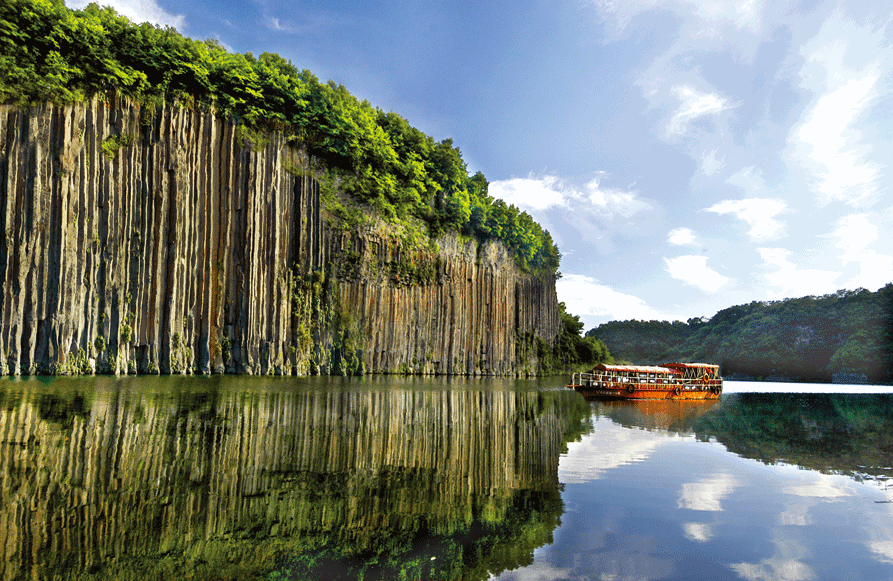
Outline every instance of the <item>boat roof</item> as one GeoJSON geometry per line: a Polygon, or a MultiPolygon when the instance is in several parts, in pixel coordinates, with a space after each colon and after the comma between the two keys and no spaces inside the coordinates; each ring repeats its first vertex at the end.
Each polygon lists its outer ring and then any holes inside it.
{"type": "Polygon", "coordinates": [[[704,368],[718,369],[719,365],[714,364],[702,363],[666,363],[664,364],[660,364],[664,367],[679,369],[704,368]]]}
{"type": "Polygon", "coordinates": [[[675,369],[661,366],[645,366],[619,365],[599,364],[593,370],[610,371],[621,371],[645,373],[672,374],[680,374],[681,372],[675,369]]]}

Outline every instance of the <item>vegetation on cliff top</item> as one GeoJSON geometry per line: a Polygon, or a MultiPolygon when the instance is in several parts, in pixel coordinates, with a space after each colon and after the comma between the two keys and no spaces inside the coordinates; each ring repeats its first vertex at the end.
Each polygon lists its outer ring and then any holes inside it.
{"type": "Polygon", "coordinates": [[[602,340],[617,358],[640,364],[652,364],[674,360],[700,360],[720,363],[725,374],[739,373],[755,377],[776,376],[816,381],[829,381],[835,373],[862,375],[870,382],[893,383],[893,283],[875,292],[860,289],[825,295],[733,306],[718,312],[710,319],[694,318],[685,323],[678,321],[614,321],[600,325],[588,332],[587,336],[602,340]]]}
{"type": "Polygon", "coordinates": [[[61,0],[6,0],[0,4],[0,103],[26,104],[47,102],[68,103],[80,101],[94,95],[124,95],[152,108],[169,102],[212,111],[253,131],[278,130],[292,136],[291,144],[304,148],[335,176],[342,191],[362,204],[369,205],[389,221],[422,220],[432,237],[451,229],[482,240],[501,239],[511,250],[523,270],[556,274],[560,255],[549,233],[518,208],[488,195],[486,178],[480,172],[470,177],[460,152],[449,138],[439,142],[412,126],[398,114],[384,111],[354,97],[341,84],[323,83],[307,70],[301,71],[277,54],[231,53],[215,40],[196,41],[185,37],[170,27],[162,28],[146,23],[136,25],[110,8],[92,4],[82,10],[69,10],[61,0]]]}

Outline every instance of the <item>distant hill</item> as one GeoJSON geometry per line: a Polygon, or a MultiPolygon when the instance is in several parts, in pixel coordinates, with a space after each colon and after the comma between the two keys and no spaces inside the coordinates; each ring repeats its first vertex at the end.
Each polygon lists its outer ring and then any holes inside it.
{"type": "Polygon", "coordinates": [[[694,360],[719,363],[725,376],[746,376],[759,379],[774,378],[797,379],[807,381],[865,381],[873,383],[893,383],[893,283],[874,292],[865,289],[841,290],[833,294],[775,301],[757,301],[720,310],[711,319],[693,318],[686,322],[650,321],[614,321],[600,325],[585,334],[604,342],[616,360],[642,364],[694,360]]]}

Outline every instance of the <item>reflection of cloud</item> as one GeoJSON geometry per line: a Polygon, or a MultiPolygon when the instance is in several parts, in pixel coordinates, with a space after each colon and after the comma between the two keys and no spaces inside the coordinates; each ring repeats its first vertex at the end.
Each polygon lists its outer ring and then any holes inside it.
{"type": "Polygon", "coordinates": [[[684,484],[678,503],[679,508],[706,511],[721,511],[721,500],[733,491],[736,485],[734,478],[728,474],[720,474],[697,482],[684,484]]]}
{"type": "Polygon", "coordinates": [[[712,538],[713,534],[710,524],[689,522],[687,523],[683,523],[683,529],[685,536],[691,540],[698,542],[705,542],[712,538]]]}
{"type": "Polygon", "coordinates": [[[596,430],[584,437],[582,441],[569,444],[567,454],[561,458],[558,473],[559,481],[567,483],[581,483],[602,478],[605,473],[615,468],[647,459],[655,450],[667,440],[656,438],[653,433],[629,429],[617,426],[607,420],[601,420],[596,426],[596,430]]]}
{"type": "Polygon", "coordinates": [[[786,510],[779,515],[778,521],[780,525],[789,526],[808,526],[813,524],[813,520],[808,511],[812,507],[808,504],[795,504],[786,507],[786,510]]]}
{"type": "Polygon", "coordinates": [[[893,540],[886,541],[872,541],[868,543],[869,549],[879,557],[884,562],[893,564],[893,540]]]}
{"type": "Polygon", "coordinates": [[[688,255],[670,259],[664,258],[667,266],[667,270],[673,278],[680,280],[708,292],[715,292],[726,283],[729,279],[713,270],[706,265],[707,258],[702,256],[688,255]]]}
{"type": "Polygon", "coordinates": [[[776,553],[772,558],[765,559],[758,563],[741,563],[730,565],[741,577],[750,581],[805,581],[816,578],[810,567],[800,561],[805,555],[806,551],[797,543],[791,540],[786,540],[775,539],[776,553]]]}
{"type": "Polygon", "coordinates": [[[814,578],[812,571],[807,565],[795,560],[787,560],[769,559],[757,564],[742,563],[730,565],[732,569],[745,579],[752,581],[805,581],[814,578]]]}
{"type": "Polygon", "coordinates": [[[840,479],[834,479],[822,474],[819,478],[812,482],[798,485],[789,486],[784,489],[784,493],[807,498],[812,498],[835,499],[854,495],[853,489],[848,486],[842,486],[840,479]]]}
{"type": "Polygon", "coordinates": [[[783,228],[783,224],[775,219],[776,215],[785,211],[787,205],[783,201],[774,199],[753,198],[738,200],[725,200],[707,208],[707,211],[723,214],[733,214],[750,225],[750,230],[748,234],[752,240],[760,242],[776,237],[783,228]]]}
{"type": "Polygon", "coordinates": [[[555,579],[572,579],[573,574],[571,569],[557,568],[548,563],[540,559],[535,559],[531,565],[513,571],[509,571],[504,573],[497,578],[501,581],[551,581],[555,579]]]}

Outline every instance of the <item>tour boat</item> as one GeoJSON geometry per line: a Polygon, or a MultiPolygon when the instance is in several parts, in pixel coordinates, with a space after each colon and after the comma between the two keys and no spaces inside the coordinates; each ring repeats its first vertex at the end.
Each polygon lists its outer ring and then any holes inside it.
{"type": "Polygon", "coordinates": [[[600,364],[587,373],[576,373],[572,375],[571,383],[567,387],[575,389],[585,397],[632,400],[651,399],[694,400],[718,399],[722,391],[723,381],[719,374],[719,365],[700,363],[668,363],[657,366],[637,366],[600,364]]]}

